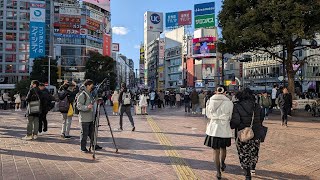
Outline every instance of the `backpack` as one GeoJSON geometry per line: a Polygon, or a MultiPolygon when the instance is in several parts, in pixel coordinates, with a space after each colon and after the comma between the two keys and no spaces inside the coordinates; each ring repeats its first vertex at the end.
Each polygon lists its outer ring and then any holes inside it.
{"type": "Polygon", "coordinates": [[[59,101],[59,111],[62,113],[67,113],[68,111],[70,106],[69,101],[67,96],[66,95],[64,99],[59,101]]]}
{"type": "Polygon", "coordinates": [[[122,97],[122,101],[123,105],[130,105],[131,103],[131,96],[130,92],[123,92],[122,97]]]}
{"type": "MultiPolygon", "coordinates": [[[[74,109],[73,107],[74,111],[74,114],[79,114],[79,109],[77,107],[77,102],[78,98],[82,92],[80,92],[76,95],[74,103],[74,109]]],[[[85,101],[84,103],[86,103],[87,99],[87,96],[86,93],[84,97],[85,101]]]]}

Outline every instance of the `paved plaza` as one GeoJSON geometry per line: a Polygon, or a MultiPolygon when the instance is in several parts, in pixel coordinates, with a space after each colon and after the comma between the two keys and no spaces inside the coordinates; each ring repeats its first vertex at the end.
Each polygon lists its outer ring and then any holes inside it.
{"type": "MultiPolygon", "coordinates": [[[[101,116],[101,126],[99,132],[99,144],[104,149],[97,152],[96,160],[93,160],[91,154],[80,153],[79,139],[80,131],[77,117],[74,117],[71,131],[72,139],[66,140],[60,138],[61,114],[57,112],[48,113],[49,129],[48,134],[40,136],[37,140],[29,141],[20,140],[26,133],[27,120],[22,112],[6,111],[0,110],[0,179],[7,180],[15,179],[28,180],[37,179],[41,180],[78,179],[166,179],[170,180],[179,179],[215,179],[215,175],[213,159],[213,150],[203,145],[207,120],[200,116],[186,115],[182,108],[167,108],[150,111],[148,116],[134,116],[136,127],[136,132],[132,132],[128,118],[124,117],[124,131],[118,131],[119,116],[110,116],[110,119],[116,142],[120,151],[116,154],[105,117],[101,116]]],[[[264,124],[270,128],[265,142],[261,145],[259,161],[254,179],[320,179],[320,118],[304,113],[300,113],[296,116],[291,117],[287,128],[280,126],[279,115],[276,111],[264,124]]],[[[233,139],[232,146],[228,148],[226,164],[227,164],[226,172],[222,174],[223,179],[244,179],[240,166],[236,148],[233,139]]]]}

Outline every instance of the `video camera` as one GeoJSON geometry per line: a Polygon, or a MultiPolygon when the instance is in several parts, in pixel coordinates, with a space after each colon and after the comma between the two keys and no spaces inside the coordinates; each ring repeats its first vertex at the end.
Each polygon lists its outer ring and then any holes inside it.
{"type": "Polygon", "coordinates": [[[109,91],[109,82],[108,78],[105,78],[102,82],[95,86],[94,87],[93,91],[92,92],[94,93],[92,93],[96,100],[97,99],[102,98],[103,94],[103,92],[107,91],[108,89],[109,91]]]}

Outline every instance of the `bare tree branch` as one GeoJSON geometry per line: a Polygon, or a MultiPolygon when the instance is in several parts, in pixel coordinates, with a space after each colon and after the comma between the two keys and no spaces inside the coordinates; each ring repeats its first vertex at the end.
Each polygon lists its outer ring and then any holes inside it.
{"type": "Polygon", "coordinates": [[[310,55],[305,57],[301,60],[300,59],[297,63],[300,65],[299,68],[296,68],[298,69],[293,72],[295,73],[301,69],[307,62],[309,59],[309,58],[314,57],[315,57],[319,56],[320,58],[320,54],[312,54],[314,55],[310,55]]]}
{"type": "Polygon", "coordinates": [[[268,53],[272,56],[276,58],[276,61],[281,62],[283,62],[285,59],[277,54],[278,53],[272,52],[266,48],[262,49],[258,49],[264,52],[268,53]],[[282,60],[277,60],[280,59],[282,60]]]}

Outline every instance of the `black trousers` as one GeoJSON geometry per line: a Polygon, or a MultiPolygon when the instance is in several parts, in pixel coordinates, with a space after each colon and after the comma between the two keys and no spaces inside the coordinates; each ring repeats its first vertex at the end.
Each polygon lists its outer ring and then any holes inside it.
{"type": "Polygon", "coordinates": [[[94,127],[94,123],[92,122],[82,122],[81,125],[81,134],[80,138],[81,144],[81,150],[85,150],[86,149],[87,139],[89,136],[91,144],[89,145],[93,144],[94,127]]]}
{"type": "Polygon", "coordinates": [[[4,108],[2,109],[7,110],[8,105],[8,101],[4,101],[4,108]]]}
{"type": "Polygon", "coordinates": [[[48,129],[48,124],[46,116],[47,116],[47,113],[42,113],[41,115],[40,113],[39,120],[39,133],[43,132],[42,131],[46,132],[48,129]]]}
{"type": "Polygon", "coordinates": [[[290,112],[290,108],[286,107],[281,107],[280,109],[281,113],[282,123],[286,125],[287,125],[288,117],[288,113],[290,112]]]}
{"type": "Polygon", "coordinates": [[[134,127],[135,127],[132,115],[131,114],[131,105],[129,106],[125,106],[121,105],[120,110],[120,128],[124,127],[123,126],[123,114],[126,113],[133,128],[134,127]]]}

